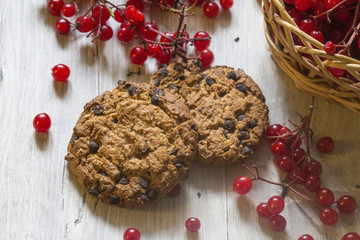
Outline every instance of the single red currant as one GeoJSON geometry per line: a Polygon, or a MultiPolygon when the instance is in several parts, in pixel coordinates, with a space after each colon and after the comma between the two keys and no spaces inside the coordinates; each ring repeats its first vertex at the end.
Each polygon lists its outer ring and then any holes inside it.
{"type": "Polygon", "coordinates": [[[311,174],[318,176],[320,176],[322,172],[322,167],[321,163],[315,160],[310,160],[310,161],[306,163],[306,166],[311,174]]]}
{"type": "Polygon", "coordinates": [[[251,190],[252,186],[252,181],[249,177],[245,176],[241,176],[237,178],[236,178],[233,183],[233,191],[237,193],[242,195],[246,194],[251,190]]]}
{"type": "Polygon", "coordinates": [[[148,53],[148,56],[154,58],[160,58],[162,55],[164,50],[163,49],[161,45],[155,44],[149,44],[146,49],[148,53]]]}
{"type": "Polygon", "coordinates": [[[33,121],[33,126],[37,132],[48,132],[51,126],[51,120],[49,116],[45,113],[41,113],[36,115],[33,121]]]}
{"type": "Polygon", "coordinates": [[[327,205],[331,205],[334,201],[334,195],[332,191],[330,189],[326,188],[320,188],[316,193],[316,200],[320,203],[327,205]]]}
{"type": "Polygon", "coordinates": [[[345,23],[346,22],[351,18],[351,14],[349,10],[345,9],[348,7],[345,5],[341,5],[334,14],[336,16],[334,16],[336,20],[337,21],[341,23],[345,23]]]}
{"type": "Polygon", "coordinates": [[[324,50],[327,54],[332,55],[336,54],[335,53],[335,46],[333,42],[331,41],[327,41],[324,46],[324,50]]]}
{"type": "Polygon", "coordinates": [[[173,39],[174,41],[175,37],[172,33],[169,32],[165,32],[164,34],[165,36],[161,36],[160,41],[162,43],[171,43],[172,41],[173,39]],[[164,37],[167,36],[169,38],[164,37]],[[170,40],[171,38],[172,40],[170,40]]]}
{"type": "Polygon", "coordinates": [[[276,142],[272,145],[271,150],[275,155],[287,155],[288,151],[287,151],[285,143],[282,142],[282,141],[278,141],[276,142]]]}
{"type": "Polygon", "coordinates": [[[146,39],[149,40],[154,41],[158,35],[159,34],[150,29],[153,29],[158,30],[158,28],[154,23],[150,22],[148,22],[141,26],[140,30],[140,34],[146,39]]]}
{"type": "Polygon", "coordinates": [[[269,224],[270,228],[274,230],[274,231],[281,232],[285,230],[286,224],[286,220],[283,216],[279,215],[272,215],[269,220],[269,224]]]}
{"type": "Polygon", "coordinates": [[[294,0],[294,4],[297,10],[298,9],[300,11],[305,11],[310,8],[311,2],[311,0],[294,0]]]}
{"type": "Polygon", "coordinates": [[[140,65],[143,64],[146,60],[148,56],[148,55],[144,48],[140,47],[134,47],[130,52],[130,59],[132,63],[140,65]]]}
{"type": "Polygon", "coordinates": [[[185,225],[186,229],[191,232],[198,232],[199,228],[200,230],[201,224],[199,219],[195,217],[191,217],[186,220],[185,225]]]}
{"type": "Polygon", "coordinates": [[[319,217],[321,221],[322,222],[327,225],[335,225],[338,220],[338,214],[333,209],[329,208],[325,208],[320,212],[319,217]]]}
{"type": "Polygon", "coordinates": [[[106,22],[110,17],[110,14],[108,10],[105,6],[106,5],[100,4],[102,5],[97,5],[93,10],[92,15],[94,19],[95,22],[98,23],[100,22],[100,18],[101,18],[101,22],[102,24],[106,22]]]}
{"type": "Polygon", "coordinates": [[[296,163],[298,163],[304,160],[306,156],[306,153],[304,149],[302,148],[297,148],[293,151],[292,155],[293,161],[296,163]]]}
{"type": "Polygon", "coordinates": [[[176,185],[169,193],[166,194],[171,197],[176,197],[180,195],[181,193],[182,188],[180,184],[176,185]]]}
{"type": "Polygon", "coordinates": [[[129,0],[126,2],[126,6],[132,5],[137,9],[141,11],[143,11],[144,7],[144,5],[143,0],[129,0]]]}
{"type": "Polygon", "coordinates": [[[209,18],[214,18],[218,16],[219,12],[219,6],[214,2],[206,2],[203,7],[203,11],[205,16],[209,18]]]}
{"type": "Polygon", "coordinates": [[[140,232],[135,228],[130,228],[125,231],[123,236],[123,240],[140,240],[141,236],[140,232]]]}
{"type": "Polygon", "coordinates": [[[297,239],[300,240],[314,240],[314,239],[311,235],[305,234],[301,236],[297,239]]]}
{"type": "Polygon", "coordinates": [[[325,39],[323,34],[322,32],[317,30],[314,30],[310,32],[309,35],[318,41],[322,43],[325,43],[325,39]]]}
{"type": "Polygon", "coordinates": [[[220,5],[221,5],[223,9],[227,10],[231,8],[233,5],[233,0],[220,0],[220,5]]]}
{"type": "Polygon", "coordinates": [[[143,13],[132,5],[128,5],[125,11],[126,20],[127,19],[131,24],[136,25],[141,25],[144,21],[144,17],[143,13]]]}
{"type": "Polygon", "coordinates": [[[203,68],[207,68],[210,67],[210,66],[214,60],[214,56],[211,50],[207,49],[203,50],[198,56],[200,58],[203,68]]]}
{"type": "Polygon", "coordinates": [[[117,9],[114,11],[114,17],[116,21],[122,23],[126,21],[126,18],[125,14],[117,9]]]}
{"type": "Polygon", "coordinates": [[[333,151],[334,149],[334,142],[332,138],[330,137],[324,137],[320,139],[319,139],[317,143],[316,147],[320,152],[324,153],[328,153],[333,151]]]}
{"type": "Polygon", "coordinates": [[[274,196],[270,198],[267,203],[269,212],[272,214],[276,214],[276,215],[281,213],[284,209],[285,205],[284,200],[279,196],[274,196]]]}
{"type": "Polygon", "coordinates": [[[306,33],[310,33],[311,31],[315,30],[316,26],[315,21],[313,19],[309,18],[307,19],[303,19],[300,23],[299,28],[306,33]]]}
{"type": "Polygon", "coordinates": [[[47,8],[49,13],[55,16],[60,16],[61,10],[64,4],[63,0],[50,0],[48,3],[48,4],[47,8]]]}
{"type": "MultiPolygon", "coordinates": [[[[194,47],[195,47],[197,51],[201,51],[208,48],[210,44],[210,40],[198,40],[199,41],[194,41],[194,47]]],[[[208,33],[203,31],[198,31],[194,36],[195,39],[203,39],[208,38],[210,39],[210,37],[208,33]]]]}
{"type": "Polygon", "coordinates": [[[358,233],[352,232],[348,232],[350,233],[345,234],[342,238],[341,240],[360,240],[360,235],[356,234],[358,233]]]}
{"type": "Polygon", "coordinates": [[[54,79],[54,80],[63,82],[68,80],[66,79],[68,79],[70,75],[70,71],[69,67],[63,64],[58,64],[52,68],[52,75],[54,79]]]}
{"type": "Polygon", "coordinates": [[[300,167],[302,168],[297,168],[290,172],[289,176],[292,180],[295,179],[294,182],[299,184],[304,182],[307,177],[310,173],[306,167],[300,167]]]}
{"type": "Polygon", "coordinates": [[[168,64],[170,61],[172,57],[172,52],[169,50],[163,50],[161,56],[156,58],[159,65],[164,64],[168,64]]]}
{"type": "Polygon", "coordinates": [[[318,190],[321,186],[321,181],[319,177],[318,176],[310,175],[305,179],[304,185],[306,190],[311,191],[309,192],[314,192],[318,191],[318,190]]]}
{"type": "Polygon", "coordinates": [[[268,138],[271,142],[275,142],[276,140],[276,138],[270,138],[273,137],[280,135],[279,134],[280,129],[284,128],[283,127],[282,125],[278,124],[274,124],[269,126],[266,132],[267,137],[270,137],[268,138]]]}
{"type": "Polygon", "coordinates": [[[126,42],[130,42],[133,38],[135,34],[135,31],[133,29],[124,27],[125,28],[120,28],[120,30],[118,32],[117,37],[119,41],[124,43],[126,42]]]}
{"type": "Polygon", "coordinates": [[[74,16],[76,12],[76,8],[74,4],[64,4],[62,7],[61,11],[62,15],[66,17],[70,17],[74,16]]]}
{"type": "Polygon", "coordinates": [[[81,32],[84,33],[89,32],[95,28],[96,26],[95,22],[94,21],[91,16],[87,15],[85,16],[80,16],[76,19],[75,24],[76,28],[81,32]]]}
{"type": "Polygon", "coordinates": [[[345,196],[341,196],[337,202],[337,208],[338,208],[340,212],[345,213],[347,214],[352,213],[356,210],[357,206],[356,200],[351,196],[347,195],[343,195],[345,196]]]}
{"type": "Polygon", "coordinates": [[[293,169],[294,163],[292,162],[290,157],[286,155],[282,155],[277,157],[277,163],[276,163],[279,170],[286,172],[291,172],[293,169]]]}
{"type": "Polygon", "coordinates": [[[102,25],[99,34],[99,39],[102,41],[107,41],[111,39],[113,35],[113,31],[111,27],[107,25],[102,25]]]}
{"type": "Polygon", "coordinates": [[[70,29],[70,22],[67,20],[63,18],[61,18],[56,21],[55,26],[56,31],[60,34],[64,34],[65,35],[69,33],[70,29]]]}
{"type": "Polygon", "coordinates": [[[341,1],[342,0],[323,0],[323,3],[326,10],[330,10],[331,9],[341,1]]]}
{"type": "Polygon", "coordinates": [[[327,68],[330,73],[335,77],[337,78],[342,77],[345,73],[346,70],[337,68],[329,67],[327,68]]]}
{"type": "Polygon", "coordinates": [[[265,218],[270,218],[271,215],[273,215],[269,212],[268,205],[267,203],[261,202],[257,207],[256,209],[258,216],[265,218]]]}

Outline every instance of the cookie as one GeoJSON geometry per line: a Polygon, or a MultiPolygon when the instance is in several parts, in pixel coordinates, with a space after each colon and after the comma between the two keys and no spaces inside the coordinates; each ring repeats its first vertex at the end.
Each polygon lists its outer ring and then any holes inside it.
{"type": "Polygon", "coordinates": [[[74,128],[74,132],[68,146],[68,153],[65,158],[68,162],[70,169],[89,193],[104,202],[122,207],[138,207],[161,197],[167,193],[183,179],[187,176],[187,172],[195,153],[198,134],[192,127],[194,124],[187,106],[167,90],[152,87],[148,84],[139,84],[124,82],[119,82],[119,86],[111,91],[107,91],[86,104],[83,111],[74,128]]]}
{"type": "Polygon", "coordinates": [[[152,78],[151,84],[155,85],[159,81],[158,87],[168,88],[173,84],[177,88],[170,88],[172,92],[185,102],[188,107],[195,123],[193,127],[199,134],[199,141],[197,145],[198,154],[197,159],[207,164],[217,166],[230,164],[238,161],[250,156],[256,148],[268,125],[268,109],[265,103],[265,99],[258,85],[241,69],[236,70],[232,68],[224,66],[218,66],[201,72],[195,63],[188,62],[188,63],[177,62],[159,70],[152,78]],[[177,79],[183,71],[185,76],[183,80],[177,79]],[[165,69],[167,70],[167,76],[162,75],[161,72],[166,72],[165,69]],[[184,71],[179,66],[185,67],[184,71]]]}

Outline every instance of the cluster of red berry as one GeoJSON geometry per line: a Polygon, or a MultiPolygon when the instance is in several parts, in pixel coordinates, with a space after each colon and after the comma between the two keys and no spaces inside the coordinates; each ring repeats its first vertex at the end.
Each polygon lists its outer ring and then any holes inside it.
{"type": "MultiPolygon", "coordinates": [[[[276,164],[279,170],[287,173],[287,179],[291,179],[286,183],[278,183],[270,181],[260,177],[255,165],[255,172],[245,165],[244,166],[254,177],[254,179],[244,176],[238,177],[233,184],[233,191],[239,194],[245,194],[251,191],[253,180],[261,180],[268,183],[281,186],[290,190],[307,200],[319,206],[320,211],[319,216],[321,222],[327,225],[334,225],[338,220],[338,213],[330,207],[335,203],[340,213],[348,214],[352,213],[357,209],[357,204],[354,197],[347,195],[343,195],[334,203],[335,198],[333,192],[329,189],[321,186],[321,181],[320,176],[322,172],[322,167],[321,163],[315,160],[310,154],[309,139],[312,132],[309,127],[313,109],[312,106],[308,115],[303,119],[302,124],[292,131],[288,128],[279,124],[274,124],[268,127],[266,134],[268,138],[272,143],[271,150],[275,156],[276,164]],[[303,194],[298,190],[294,188],[294,184],[302,185],[307,191],[315,193],[314,199],[303,194]],[[302,146],[303,138],[306,146],[306,152],[302,146]]],[[[260,203],[257,207],[257,214],[261,217],[269,219],[269,226],[275,231],[284,231],[286,226],[286,221],[284,217],[279,215],[283,210],[285,205],[282,197],[278,196],[274,196],[269,199],[267,203],[260,203]]],[[[334,150],[334,143],[331,137],[324,137],[319,140],[316,146],[318,150],[323,153],[328,153],[334,150]]],[[[314,239],[310,235],[306,235],[298,239],[314,239]]]]}
{"type": "MultiPolygon", "coordinates": [[[[209,18],[216,18],[219,14],[220,9],[217,3],[212,1],[197,0],[196,6],[202,7],[203,9],[204,15],[209,18]],[[205,5],[204,3],[205,1],[205,5]]],[[[230,9],[233,5],[233,0],[219,0],[220,4],[223,9],[226,10],[230,9]]],[[[188,1],[192,4],[194,4],[195,0],[190,0],[188,1]]]]}
{"type": "MultiPolygon", "coordinates": [[[[145,18],[143,13],[144,5],[143,0],[128,0],[125,6],[119,7],[106,0],[93,1],[89,9],[82,15],[78,17],[73,25],[68,19],[76,15],[77,7],[73,4],[69,3],[65,4],[62,0],[50,0],[48,3],[48,11],[53,15],[62,17],[57,20],[55,24],[56,31],[60,34],[69,34],[71,27],[82,33],[92,34],[101,41],[108,41],[113,37],[114,31],[107,23],[111,16],[120,23],[120,27],[117,33],[117,37],[120,42],[125,43],[130,42],[136,35],[144,47],[138,46],[131,49],[130,54],[130,60],[135,64],[141,65],[146,61],[148,57],[155,58],[159,64],[168,64],[173,56],[178,55],[184,58],[187,52],[187,43],[193,43],[197,52],[196,57],[200,59],[204,68],[209,67],[215,58],[212,51],[208,49],[210,42],[210,38],[209,34],[203,31],[197,32],[192,39],[188,32],[181,27],[184,16],[180,15],[182,17],[180,26],[175,33],[165,32],[160,32],[158,28],[154,22],[145,22],[145,18]],[[159,41],[155,41],[159,37],[159,41]]],[[[209,15],[216,16],[212,9],[212,6],[218,6],[213,2],[206,2],[203,7],[207,6],[205,13],[209,15]]],[[[158,4],[172,8],[175,4],[174,0],[159,0],[158,4]]],[[[221,0],[220,3],[224,9],[228,9],[233,5],[233,0],[221,0]]],[[[201,0],[196,2],[198,6],[204,2],[201,0]]],[[[183,9],[187,5],[183,5],[183,9]]],[[[194,2],[189,2],[195,4],[194,2]]]]}
{"type": "MultiPolygon", "coordinates": [[[[335,53],[345,55],[360,59],[360,39],[358,33],[360,25],[359,22],[359,14],[360,2],[355,0],[285,0],[285,8],[294,21],[301,30],[320,42],[324,44],[324,49],[328,55],[334,55],[335,53]]],[[[356,80],[353,76],[343,69],[328,67],[329,72],[331,72],[334,77],[345,77],[351,79],[356,80]]],[[[302,46],[304,45],[299,37],[293,34],[294,44],[302,46]]],[[[313,60],[311,56],[303,53],[303,56],[313,60]]],[[[323,59],[321,60],[325,61],[328,59],[323,59]]],[[[271,0],[268,0],[270,5],[271,0]]]]}

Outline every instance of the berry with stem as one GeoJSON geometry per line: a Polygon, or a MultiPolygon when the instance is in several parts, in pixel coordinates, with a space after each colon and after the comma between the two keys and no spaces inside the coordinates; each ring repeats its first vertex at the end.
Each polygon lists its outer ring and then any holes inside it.
{"type": "Polygon", "coordinates": [[[129,0],[126,2],[126,6],[128,6],[132,5],[137,9],[141,11],[143,11],[144,7],[144,5],[143,0],[129,0]]]}
{"type": "Polygon", "coordinates": [[[152,29],[158,30],[158,28],[154,23],[150,22],[148,22],[141,26],[140,31],[141,36],[148,40],[154,41],[158,35],[158,33],[151,30],[152,29]]]}
{"type": "Polygon", "coordinates": [[[152,58],[160,58],[162,55],[164,50],[163,50],[162,46],[161,46],[158,44],[149,44],[147,47],[148,56],[152,58]]]}
{"type": "Polygon", "coordinates": [[[226,10],[230,9],[233,5],[233,0],[220,0],[220,4],[222,8],[226,10]]]}
{"type": "Polygon", "coordinates": [[[51,120],[48,114],[44,113],[41,113],[36,115],[33,121],[33,126],[37,132],[48,132],[51,126],[51,120]]]}
{"type": "MultiPolygon", "coordinates": [[[[197,51],[201,51],[208,48],[210,44],[210,40],[196,40],[198,41],[194,41],[194,47],[195,47],[197,51]]],[[[203,31],[198,31],[194,36],[195,39],[203,39],[210,38],[209,34],[207,32],[203,31]]]]}
{"type": "Polygon", "coordinates": [[[233,183],[233,191],[241,195],[247,194],[251,189],[252,187],[252,181],[249,177],[245,176],[241,176],[237,178],[236,178],[233,183]]]}
{"type": "Polygon", "coordinates": [[[320,212],[319,217],[321,221],[322,222],[327,225],[335,225],[338,220],[338,214],[333,209],[329,208],[325,208],[320,212]]]}
{"type": "Polygon", "coordinates": [[[326,205],[331,205],[334,201],[334,195],[332,191],[330,189],[326,188],[320,188],[316,193],[316,200],[320,203],[326,205]]]}
{"type": "Polygon", "coordinates": [[[93,10],[92,15],[94,19],[95,22],[98,23],[100,22],[100,17],[101,19],[101,23],[103,24],[110,18],[110,14],[108,10],[105,6],[106,5],[100,4],[102,5],[97,5],[93,10]]]}
{"type": "Polygon", "coordinates": [[[291,172],[293,170],[293,166],[294,166],[293,162],[292,162],[290,157],[286,155],[282,155],[277,157],[277,163],[276,163],[278,168],[282,171],[287,172],[291,172]]]}
{"type": "Polygon", "coordinates": [[[318,191],[318,190],[321,186],[321,181],[319,177],[318,176],[310,175],[305,179],[304,185],[306,190],[308,190],[310,192],[314,192],[318,191]]]}
{"type": "Polygon", "coordinates": [[[118,32],[117,37],[119,41],[124,43],[129,42],[132,40],[135,34],[135,31],[133,29],[125,27],[121,28],[120,28],[118,32]]]}
{"type": "Polygon", "coordinates": [[[356,210],[357,206],[356,200],[351,196],[347,195],[344,195],[339,198],[337,202],[337,207],[340,212],[343,213],[349,214],[354,212],[356,210]]]}
{"type": "Polygon", "coordinates": [[[144,48],[140,47],[134,47],[130,52],[130,59],[132,63],[139,65],[144,64],[148,56],[148,55],[144,48]]]}
{"type": "Polygon", "coordinates": [[[275,155],[286,155],[288,152],[286,148],[286,147],[285,143],[281,141],[278,141],[276,142],[272,145],[271,150],[275,155]]]}
{"type": "Polygon", "coordinates": [[[94,21],[90,15],[85,15],[87,16],[80,16],[76,19],[75,24],[76,28],[81,32],[84,33],[89,32],[95,28],[96,26],[95,22],[94,21]]]}
{"type": "Polygon", "coordinates": [[[272,214],[276,214],[276,215],[281,213],[284,209],[285,205],[284,200],[279,196],[274,196],[270,198],[267,203],[269,212],[272,214]]]}
{"type": "Polygon", "coordinates": [[[49,13],[55,16],[60,16],[61,12],[61,10],[64,4],[63,0],[50,0],[48,3],[48,4],[47,8],[49,13]]]}
{"type": "Polygon", "coordinates": [[[212,51],[208,49],[206,49],[202,51],[198,56],[199,57],[202,64],[203,68],[207,68],[210,67],[210,66],[214,60],[214,56],[212,51]]]}
{"type": "Polygon", "coordinates": [[[327,54],[332,55],[336,54],[335,53],[335,46],[333,42],[331,41],[327,41],[324,46],[324,50],[327,54]]]}
{"type": "Polygon", "coordinates": [[[360,235],[356,234],[358,233],[352,232],[348,232],[350,233],[347,233],[343,236],[341,240],[360,240],[360,235]]]}
{"type": "Polygon", "coordinates": [[[259,216],[263,218],[269,218],[273,215],[269,212],[268,205],[267,203],[262,202],[257,206],[256,210],[258,215],[259,216]]]}
{"type": "Polygon", "coordinates": [[[285,230],[286,226],[286,220],[283,216],[279,215],[274,215],[270,217],[269,221],[269,225],[271,229],[277,232],[283,232],[285,230]]]}
{"type": "Polygon", "coordinates": [[[107,25],[102,25],[100,29],[99,36],[98,36],[101,41],[107,41],[111,39],[113,35],[113,31],[111,27],[107,25]]]}
{"type": "Polygon", "coordinates": [[[63,18],[61,18],[56,21],[55,26],[56,31],[60,34],[64,34],[65,35],[69,33],[70,29],[70,22],[67,20],[63,18]]]}

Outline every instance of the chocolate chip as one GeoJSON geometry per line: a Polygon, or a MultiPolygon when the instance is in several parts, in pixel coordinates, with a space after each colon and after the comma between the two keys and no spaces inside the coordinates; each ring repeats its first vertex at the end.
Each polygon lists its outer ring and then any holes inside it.
{"type": "Polygon", "coordinates": [[[100,172],[98,173],[102,176],[107,176],[107,173],[105,172],[100,172]]]}
{"type": "Polygon", "coordinates": [[[173,89],[177,87],[175,84],[171,83],[168,87],[168,89],[173,89]]]}
{"type": "Polygon", "coordinates": [[[183,163],[176,163],[173,165],[177,168],[184,168],[185,167],[183,163]]]}
{"type": "Polygon", "coordinates": [[[142,150],[142,154],[145,155],[147,155],[150,151],[150,150],[149,146],[147,142],[145,142],[144,147],[142,150]]]}
{"type": "Polygon", "coordinates": [[[159,106],[160,104],[160,98],[156,95],[155,95],[151,97],[151,104],[156,105],[154,106],[159,106]]]}
{"type": "Polygon", "coordinates": [[[154,95],[158,95],[161,96],[159,95],[164,96],[165,95],[163,91],[160,89],[154,89],[153,92],[154,95]]]}
{"type": "Polygon", "coordinates": [[[179,75],[181,76],[178,76],[174,79],[177,80],[183,80],[181,81],[185,80],[185,76],[183,75],[179,75]]]}
{"type": "Polygon", "coordinates": [[[174,70],[178,70],[182,72],[186,71],[185,70],[183,66],[181,65],[176,65],[174,68],[174,70]]]}
{"type": "Polygon", "coordinates": [[[147,197],[151,200],[156,200],[158,196],[158,193],[154,190],[150,189],[152,190],[147,191],[146,196],[147,194],[147,197]]]}
{"type": "Polygon", "coordinates": [[[194,123],[191,127],[193,130],[198,131],[198,128],[194,123]]]}
{"type": "Polygon", "coordinates": [[[94,186],[87,192],[92,195],[97,196],[101,193],[100,192],[97,187],[98,186],[94,186]]]}
{"type": "Polygon", "coordinates": [[[155,78],[154,81],[154,85],[158,87],[158,85],[159,87],[161,82],[160,79],[156,78],[155,78]]]}
{"type": "Polygon", "coordinates": [[[242,150],[242,154],[245,155],[246,155],[252,152],[252,151],[249,147],[245,146],[244,146],[242,150]]]}
{"type": "Polygon", "coordinates": [[[133,86],[130,86],[128,89],[128,94],[129,92],[130,96],[134,96],[136,93],[137,87],[133,86]]]}
{"type": "Polygon", "coordinates": [[[227,78],[231,79],[235,81],[237,81],[237,77],[235,71],[231,71],[230,73],[229,71],[229,75],[228,73],[227,78]]]}
{"type": "Polygon", "coordinates": [[[214,84],[215,83],[215,79],[208,77],[206,79],[206,83],[210,86],[214,84]]]}
{"type": "Polygon", "coordinates": [[[140,198],[141,201],[144,202],[148,202],[149,200],[149,198],[145,195],[141,195],[140,198]]]}
{"type": "Polygon", "coordinates": [[[247,93],[247,87],[243,84],[236,84],[235,87],[237,90],[245,94],[247,93]]]}
{"type": "Polygon", "coordinates": [[[92,140],[89,144],[89,149],[90,153],[95,154],[96,154],[100,146],[99,144],[93,141],[92,140]]]}
{"type": "Polygon", "coordinates": [[[117,118],[113,118],[115,119],[113,120],[115,124],[118,123],[118,119],[117,118]]]}
{"type": "Polygon", "coordinates": [[[73,144],[76,143],[74,142],[80,138],[76,135],[75,135],[72,137],[70,142],[73,144]]]}
{"type": "Polygon", "coordinates": [[[250,132],[244,131],[240,131],[240,135],[238,137],[239,140],[246,140],[250,138],[249,133],[250,132]]]}
{"type": "Polygon", "coordinates": [[[145,189],[149,188],[150,184],[150,180],[143,178],[139,178],[139,185],[143,188],[145,189]]]}
{"type": "Polygon", "coordinates": [[[161,64],[158,69],[165,68],[169,65],[166,64],[161,64]]]}
{"type": "Polygon", "coordinates": [[[170,155],[177,155],[177,154],[179,150],[180,149],[176,148],[174,149],[173,149],[170,155]]]}
{"type": "Polygon", "coordinates": [[[102,115],[104,111],[104,107],[101,105],[96,105],[98,106],[94,107],[93,111],[95,115],[102,115]]]}
{"type": "Polygon", "coordinates": [[[110,195],[108,198],[108,200],[109,204],[113,204],[114,205],[119,203],[120,202],[120,198],[119,197],[114,195],[110,195]]]}
{"type": "Polygon", "coordinates": [[[231,119],[227,119],[226,121],[225,119],[224,128],[227,132],[228,133],[234,133],[235,129],[235,124],[231,119]]]}
{"type": "Polygon", "coordinates": [[[119,184],[124,185],[128,185],[129,184],[129,180],[124,176],[120,179],[119,184]]]}
{"type": "Polygon", "coordinates": [[[159,70],[159,75],[163,78],[167,77],[169,73],[167,69],[165,68],[163,68],[159,70]]]}
{"type": "Polygon", "coordinates": [[[239,115],[237,119],[239,120],[237,121],[241,121],[245,119],[246,118],[248,117],[245,115],[239,115]]]}
{"type": "Polygon", "coordinates": [[[219,97],[224,97],[226,94],[226,92],[221,92],[219,93],[218,94],[219,97]]]}
{"type": "Polygon", "coordinates": [[[255,119],[251,119],[248,126],[250,127],[248,128],[253,128],[257,126],[258,124],[257,120],[255,119]]]}
{"type": "Polygon", "coordinates": [[[201,80],[205,78],[207,75],[208,74],[201,74],[201,80]]]}

